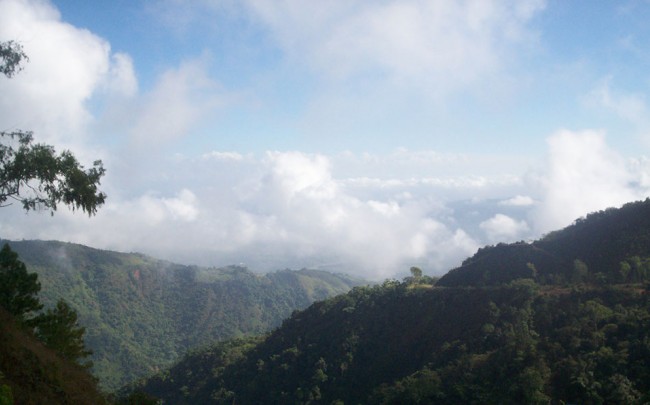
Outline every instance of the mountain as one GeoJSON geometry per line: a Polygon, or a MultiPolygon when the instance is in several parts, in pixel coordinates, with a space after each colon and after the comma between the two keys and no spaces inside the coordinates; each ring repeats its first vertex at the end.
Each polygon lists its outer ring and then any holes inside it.
{"type": "Polygon", "coordinates": [[[130,392],[143,392],[173,404],[208,403],[233,404],[291,403],[302,404],[421,404],[496,403],[511,404],[610,403],[641,404],[650,402],[650,264],[650,257],[644,237],[650,230],[648,200],[587,216],[561,231],[555,232],[534,243],[519,243],[485,248],[433,285],[411,278],[370,287],[356,287],[348,293],[316,303],[285,320],[280,327],[264,337],[221,342],[206,349],[193,352],[171,368],[130,388],[130,392]]]}
{"type": "Polygon", "coordinates": [[[650,257],[650,198],[643,201],[629,203],[618,209],[612,208],[590,214],[585,218],[578,219],[572,225],[549,234],[543,238],[531,243],[500,244],[482,248],[473,256],[465,260],[460,267],[450,271],[438,281],[437,286],[484,285],[497,285],[521,278],[534,278],[542,284],[559,283],[579,279],[582,265],[586,266],[589,275],[594,279],[599,279],[601,283],[623,281],[625,277],[637,278],[641,275],[630,274],[623,276],[621,272],[621,263],[636,258],[650,257]]]}
{"type": "Polygon", "coordinates": [[[207,403],[238,404],[293,403],[301,404],[362,403],[367,404],[550,403],[647,403],[650,397],[650,345],[647,332],[650,328],[650,290],[622,285],[613,288],[581,289],[543,289],[531,282],[517,282],[497,287],[410,288],[404,283],[372,287],[358,287],[348,294],[314,304],[306,310],[295,314],[265,339],[223,342],[206,350],[190,354],[175,366],[133,388],[175,404],[207,403]]]}
{"type": "Polygon", "coordinates": [[[78,365],[64,359],[38,341],[33,335],[20,328],[11,315],[0,307],[0,371],[0,404],[76,404],[99,405],[107,403],[99,391],[96,380],[83,368],[78,365]]]}
{"type": "Polygon", "coordinates": [[[18,253],[30,272],[37,272],[42,288],[39,296],[46,305],[53,305],[60,298],[65,299],[78,314],[80,324],[86,327],[85,345],[95,353],[90,359],[94,362],[93,373],[99,378],[103,389],[113,390],[128,382],[157,371],[171,364],[189,349],[224,339],[264,333],[278,325],[295,310],[304,308],[315,301],[345,292],[362,282],[347,276],[312,270],[289,271],[285,270],[263,275],[256,274],[242,267],[208,268],[181,265],[155,259],[139,254],[129,254],[100,250],[74,244],[51,241],[9,241],[10,247],[18,253]]]}

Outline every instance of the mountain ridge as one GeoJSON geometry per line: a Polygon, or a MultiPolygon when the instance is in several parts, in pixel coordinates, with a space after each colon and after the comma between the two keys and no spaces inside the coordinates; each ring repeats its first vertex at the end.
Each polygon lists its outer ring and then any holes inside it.
{"type": "Polygon", "coordinates": [[[504,243],[479,249],[477,253],[463,261],[460,267],[452,269],[439,279],[437,286],[488,285],[496,285],[522,278],[532,278],[543,284],[561,283],[580,276],[575,274],[576,260],[585,265],[593,278],[597,275],[605,282],[617,281],[620,263],[632,257],[650,257],[650,199],[628,203],[619,208],[611,208],[589,214],[563,229],[552,232],[538,240],[531,242],[504,243]]]}
{"type": "Polygon", "coordinates": [[[644,404],[650,400],[650,245],[645,237],[650,231],[650,199],[588,215],[565,229],[551,233],[538,242],[506,244],[483,248],[433,285],[414,276],[401,281],[389,280],[378,286],[355,287],[348,293],[315,303],[285,320],[280,327],[258,340],[229,341],[189,355],[168,370],[131,387],[128,392],[141,391],[174,404],[208,403],[387,404],[529,403],[533,404],[606,403],[644,404]]]}
{"type": "Polygon", "coordinates": [[[138,253],[126,253],[103,250],[66,242],[52,241],[3,241],[10,245],[31,272],[37,272],[42,287],[40,297],[45,305],[52,305],[62,297],[78,312],[80,324],[86,327],[86,344],[93,352],[94,372],[99,378],[104,389],[113,390],[128,382],[154,372],[170,364],[189,349],[223,339],[263,333],[276,326],[294,310],[304,308],[313,302],[346,291],[363,282],[348,276],[304,269],[298,271],[284,270],[260,275],[240,266],[213,268],[177,264],[138,253]]]}

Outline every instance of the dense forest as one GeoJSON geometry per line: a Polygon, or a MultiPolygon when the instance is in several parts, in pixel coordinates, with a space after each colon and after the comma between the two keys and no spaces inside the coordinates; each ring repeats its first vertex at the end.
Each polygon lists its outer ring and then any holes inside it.
{"type": "Polygon", "coordinates": [[[580,403],[644,403],[648,401],[650,374],[650,305],[646,291],[630,287],[549,289],[524,281],[497,287],[442,288],[393,282],[374,287],[358,287],[346,295],[315,304],[290,318],[277,330],[261,341],[245,340],[226,342],[190,355],[170,370],[148,380],[137,388],[170,404],[197,403],[371,403],[412,404],[445,403],[580,403]]]}
{"type": "Polygon", "coordinates": [[[8,243],[19,255],[29,271],[36,273],[42,287],[40,293],[41,301],[49,308],[63,297],[79,315],[79,322],[86,327],[85,343],[92,351],[93,371],[105,390],[114,390],[129,382],[170,365],[189,349],[209,344],[216,340],[261,334],[277,326],[296,309],[303,309],[313,302],[345,292],[361,282],[350,277],[312,270],[290,271],[286,270],[260,275],[238,266],[217,269],[179,265],[138,254],[129,254],[93,249],[80,245],[50,241],[22,241],[8,243]]]}
{"type": "Polygon", "coordinates": [[[422,278],[418,271],[404,281],[390,280],[373,287],[355,287],[351,292],[317,303],[293,315],[266,337],[220,342],[207,349],[190,353],[174,367],[127,389],[125,395],[137,393],[162,400],[166,404],[201,403],[399,404],[522,403],[640,404],[650,402],[650,245],[646,236],[650,234],[650,199],[593,214],[535,242],[486,247],[438,281],[422,278]]]}

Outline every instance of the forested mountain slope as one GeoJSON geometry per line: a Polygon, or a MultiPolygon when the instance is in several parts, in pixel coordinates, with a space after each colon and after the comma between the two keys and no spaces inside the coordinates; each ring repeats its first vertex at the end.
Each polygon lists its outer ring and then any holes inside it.
{"type": "Polygon", "coordinates": [[[531,243],[500,244],[482,248],[473,256],[465,260],[460,267],[452,270],[440,279],[437,285],[441,286],[478,285],[495,285],[521,278],[533,278],[538,282],[544,284],[554,284],[575,281],[587,276],[600,283],[638,281],[645,277],[646,267],[641,259],[650,257],[650,198],[646,200],[627,204],[618,209],[612,208],[591,214],[574,222],[571,226],[551,233],[541,239],[531,243]],[[627,262],[622,269],[621,262],[627,262]]]}
{"type": "Polygon", "coordinates": [[[306,310],[295,314],[263,341],[232,341],[188,356],[173,368],[145,382],[137,388],[172,404],[213,403],[231,404],[294,403],[302,404],[359,403],[421,404],[498,403],[508,404],[585,403],[645,403],[650,400],[650,303],[648,291],[624,285],[610,288],[585,288],[559,289],[540,287],[529,281],[519,281],[505,287],[430,288],[391,283],[375,287],[358,287],[348,294],[314,304],[306,310]]]}
{"type": "Polygon", "coordinates": [[[353,288],[352,292],[314,304],[304,311],[296,312],[277,329],[263,339],[223,342],[203,351],[194,352],[175,366],[134,388],[174,404],[206,403],[239,404],[281,403],[312,404],[482,404],[489,403],[518,404],[578,403],[589,404],[641,404],[650,402],[650,300],[647,244],[643,238],[650,228],[638,215],[650,217],[648,200],[597,213],[533,244],[513,244],[484,249],[451,274],[462,274],[446,280],[447,288],[440,285],[445,276],[433,287],[412,276],[403,282],[387,281],[382,286],[353,288]]]}
{"type": "Polygon", "coordinates": [[[68,243],[36,241],[9,242],[12,249],[18,253],[30,272],[36,272],[42,285],[40,296],[44,304],[53,304],[62,297],[78,312],[80,324],[86,327],[85,345],[93,351],[94,372],[105,389],[113,389],[144,375],[150,374],[174,362],[189,349],[223,339],[265,332],[278,325],[295,310],[304,308],[315,301],[346,292],[359,281],[346,276],[311,270],[291,271],[286,270],[264,275],[255,274],[243,267],[230,267],[218,269],[179,265],[138,254],[129,254],[105,251],[68,243]]]}

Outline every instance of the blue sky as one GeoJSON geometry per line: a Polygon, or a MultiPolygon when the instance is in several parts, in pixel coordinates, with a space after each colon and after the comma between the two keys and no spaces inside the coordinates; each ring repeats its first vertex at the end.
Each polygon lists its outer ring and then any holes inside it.
{"type": "Polygon", "coordinates": [[[375,278],[394,276],[417,264],[430,274],[441,274],[485,244],[536,238],[593,211],[647,197],[650,189],[650,124],[647,101],[650,86],[650,2],[642,1],[465,0],[301,1],[223,0],[76,1],[0,0],[0,40],[19,40],[31,59],[16,78],[0,80],[0,129],[34,129],[36,139],[73,150],[86,163],[100,157],[108,170],[103,185],[110,199],[96,217],[88,218],[61,209],[54,217],[40,213],[22,214],[16,206],[0,211],[0,237],[58,239],[118,250],[138,251],[181,262],[216,266],[242,262],[257,270],[309,267],[329,268],[375,278]]]}

